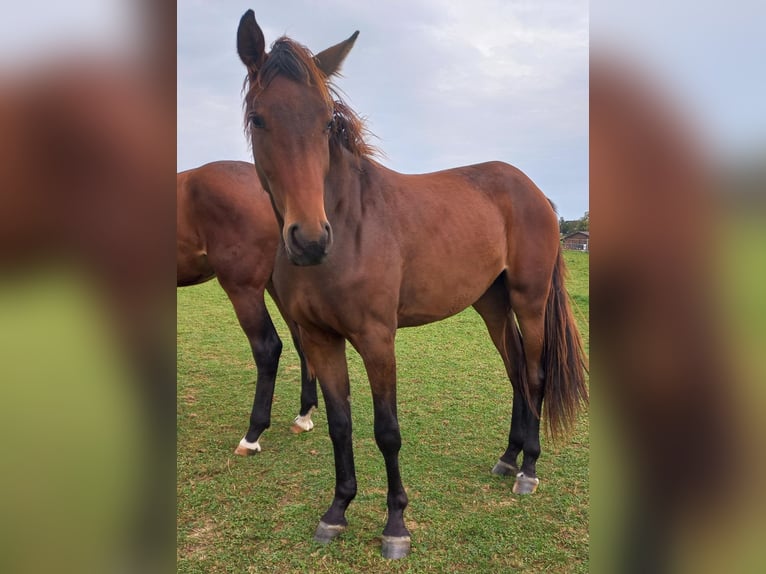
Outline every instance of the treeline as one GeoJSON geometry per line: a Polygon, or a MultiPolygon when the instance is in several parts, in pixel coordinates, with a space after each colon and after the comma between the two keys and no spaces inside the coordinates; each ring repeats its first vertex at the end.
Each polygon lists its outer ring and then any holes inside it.
{"type": "Polygon", "coordinates": [[[582,218],[575,220],[565,220],[562,216],[559,221],[560,233],[564,235],[579,231],[589,231],[589,213],[587,210],[582,218]]]}

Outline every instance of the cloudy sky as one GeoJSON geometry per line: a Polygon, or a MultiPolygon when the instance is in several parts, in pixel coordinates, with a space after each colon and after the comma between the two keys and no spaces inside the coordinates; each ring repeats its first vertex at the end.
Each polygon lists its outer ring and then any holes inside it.
{"type": "Polygon", "coordinates": [[[364,2],[353,0],[287,0],[276,2],[192,0],[178,3],[178,170],[188,169],[216,159],[252,160],[242,130],[241,88],[245,71],[236,54],[236,27],[243,12],[252,6],[269,44],[284,33],[317,52],[360,30],[360,35],[337,83],[349,105],[367,119],[369,127],[378,138],[373,142],[386,154],[381,162],[400,172],[419,173],[490,160],[503,160],[524,170],[558,206],[559,213],[567,219],[579,218],[588,208],[588,1],[426,0],[364,2]]]}
{"type": "Polygon", "coordinates": [[[666,93],[679,103],[678,107],[706,139],[712,151],[724,160],[755,152],[761,159],[766,151],[766,76],[764,62],[766,51],[766,36],[763,31],[766,20],[766,3],[761,0],[716,0],[705,2],[694,0],[644,0],[638,3],[633,0],[593,0],[590,7],[591,21],[591,50],[606,49],[613,55],[626,55],[651,74],[666,93]]]}
{"type": "MultiPolygon", "coordinates": [[[[178,3],[178,170],[219,159],[251,159],[241,129],[241,84],[245,72],[236,55],[235,36],[238,19],[247,8],[254,8],[269,43],[285,32],[317,52],[360,29],[360,36],[346,63],[340,84],[350,105],[366,116],[390,167],[405,172],[421,172],[492,159],[508,161],[526,171],[555,202],[566,219],[578,218],[587,208],[587,74],[589,9],[587,0],[321,0],[239,1],[183,0],[178,3]]],[[[637,4],[629,0],[592,0],[590,10],[594,38],[608,31],[612,44],[639,56],[678,96],[686,111],[704,127],[723,156],[766,148],[766,76],[763,72],[765,2],[761,0],[719,0],[701,4],[693,0],[650,0],[637,4]]],[[[138,4],[132,0],[37,0],[31,3],[10,3],[0,23],[0,67],[26,68],[26,58],[49,59],[53,52],[94,44],[98,53],[136,44],[135,37],[147,22],[134,16],[138,4]]]]}

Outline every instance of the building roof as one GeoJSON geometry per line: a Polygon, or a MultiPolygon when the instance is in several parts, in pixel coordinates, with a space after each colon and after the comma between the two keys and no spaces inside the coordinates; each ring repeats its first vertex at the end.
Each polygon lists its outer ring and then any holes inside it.
{"type": "Polygon", "coordinates": [[[568,234],[563,237],[563,239],[567,239],[568,238],[574,236],[578,234],[582,234],[586,236],[587,237],[589,237],[589,231],[576,231],[568,234]]]}

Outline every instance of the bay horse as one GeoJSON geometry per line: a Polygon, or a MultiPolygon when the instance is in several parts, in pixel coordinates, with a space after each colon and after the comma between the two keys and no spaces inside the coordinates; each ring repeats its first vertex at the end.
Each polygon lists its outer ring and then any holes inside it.
{"type": "MultiPolygon", "coordinates": [[[[196,285],[216,277],[231,302],[238,320],[250,344],[257,370],[256,387],[249,428],[234,451],[238,455],[249,455],[261,451],[259,438],[264,430],[269,427],[275,380],[282,348],[282,344],[265,304],[264,295],[267,289],[279,307],[279,303],[271,286],[271,276],[280,235],[269,197],[261,188],[253,164],[237,161],[217,161],[177,174],[177,287],[196,285]]],[[[300,345],[297,327],[284,315],[300,359],[302,389],[300,410],[291,428],[296,433],[313,430],[312,412],[317,406],[316,378],[311,374],[300,345]]]]}
{"type": "Polygon", "coordinates": [[[539,427],[544,396],[549,429],[555,436],[570,427],[587,396],[584,353],[566,295],[557,217],[552,204],[525,174],[506,163],[492,162],[421,175],[402,175],[375,162],[360,119],[341,101],[330,82],[354,44],[358,33],[314,56],[303,46],[286,37],[278,39],[267,54],[263,34],[251,9],[241,17],[237,34],[238,53],[247,70],[245,117],[259,180],[270,197],[282,233],[273,275],[274,288],[288,315],[300,325],[304,352],[314,368],[323,393],[335,460],[336,482],[334,499],[316,529],[315,540],[327,544],[347,527],[345,512],[357,491],[352,444],[352,425],[345,345],[348,340],[363,359],[373,396],[375,439],[386,463],[388,516],[382,539],[382,557],[396,559],[409,554],[411,537],[402,517],[408,500],[400,475],[399,458],[401,439],[397,414],[395,337],[397,329],[438,321],[472,306],[479,312],[505,365],[514,393],[508,446],[493,469],[494,474],[515,475],[514,493],[532,494],[539,484],[535,465],[540,454],[539,427]],[[517,456],[523,451],[522,465],[517,467],[517,456]]]}

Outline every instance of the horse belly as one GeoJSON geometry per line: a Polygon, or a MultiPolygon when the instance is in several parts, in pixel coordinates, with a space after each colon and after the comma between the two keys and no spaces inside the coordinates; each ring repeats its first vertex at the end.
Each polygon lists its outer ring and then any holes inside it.
{"type": "Polygon", "coordinates": [[[496,206],[481,195],[469,210],[446,209],[453,204],[437,203],[421,213],[418,227],[411,230],[409,245],[403,252],[404,260],[398,309],[399,326],[413,326],[437,321],[458,313],[476,302],[505,268],[508,244],[503,220],[496,206]]]}
{"type": "Polygon", "coordinates": [[[416,273],[404,278],[400,292],[398,311],[398,327],[415,326],[435,322],[456,314],[474,304],[487,290],[504,268],[504,263],[499,257],[480,265],[475,261],[467,260],[450,262],[438,269],[433,266],[421,266],[416,273]]]}

